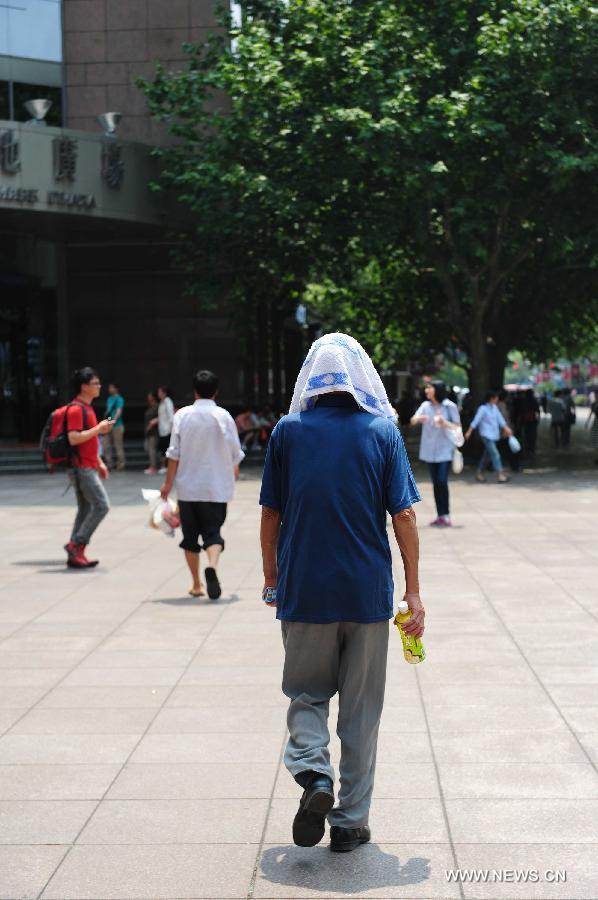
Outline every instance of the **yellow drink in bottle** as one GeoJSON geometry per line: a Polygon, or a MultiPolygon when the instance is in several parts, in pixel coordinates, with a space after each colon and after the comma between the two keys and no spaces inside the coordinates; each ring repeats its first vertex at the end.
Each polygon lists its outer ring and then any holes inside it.
{"type": "Polygon", "coordinates": [[[406,634],[401,626],[410,619],[412,614],[406,601],[402,600],[398,603],[398,611],[395,617],[394,622],[398,629],[402,639],[404,657],[407,662],[411,664],[417,664],[421,662],[425,659],[425,651],[421,640],[412,635],[406,634]]]}

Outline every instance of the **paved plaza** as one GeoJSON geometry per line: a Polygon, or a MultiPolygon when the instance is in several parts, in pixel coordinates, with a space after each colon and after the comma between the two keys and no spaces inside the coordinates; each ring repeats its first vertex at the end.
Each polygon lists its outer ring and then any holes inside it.
{"type": "MultiPolygon", "coordinates": [[[[422,541],[422,592],[427,611],[427,660],[417,668],[403,662],[399,634],[391,634],[387,697],[380,733],[377,775],[371,818],[373,842],[348,855],[330,854],[326,841],[312,850],[293,846],[290,827],[300,792],[280,762],[285,738],[285,700],[280,691],[283,654],[278,623],[258,598],[262,584],[258,537],[259,469],[244,471],[223,532],[228,543],[221,567],[224,595],[217,603],[187,597],[188,578],[177,542],[144,527],[146,512],[139,490],[150,480],[134,472],[110,479],[113,508],[92,545],[102,564],[92,572],[67,572],[61,551],[74,512],[62,475],[1,479],[0,632],[0,898],[92,898],[429,898],[597,898],[598,890],[598,514],[596,470],[585,463],[578,469],[523,472],[509,485],[475,484],[471,470],[451,482],[454,529],[438,531],[426,527],[433,514],[430,484],[417,470],[424,501],[417,509],[422,541]],[[458,868],[494,870],[511,881],[460,885],[445,874],[458,868]],[[537,870],[538,880],[516,883],[517,871],[537,870]],[[546,881],[556,870],[566,870],[566,883],[546,881]]],[[[338,741],[332,738],[333,758],[338,761],[338,741]]]]}

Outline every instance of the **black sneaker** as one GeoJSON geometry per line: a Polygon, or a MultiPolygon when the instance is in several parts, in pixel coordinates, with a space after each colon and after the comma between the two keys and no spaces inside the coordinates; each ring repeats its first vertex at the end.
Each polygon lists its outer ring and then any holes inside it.
{"type": "Polygon", "coordinates": [[[207,587],[208,597],[211,599],[218,599],[221,595],[221,587],[216,571],[213,567],[206,567],[204,571],[207,587]]]}
{"type": "Polygon", "coordinates": [[[324,835],[325,829],[326,817],[334,804],[334,793],[333,782],[328,776],[317,773],[306,788],[301,798],[299,808],[293,823],[293,839],[295,844],[302,847],[311,847],[319,843],[324,835]]]}
{"type": "Polygon", "coordinates": [[[330,833],[331,840],[330,847],[331,851],[336,852],[351,852],[359,846],[370,841],[372,835],[368,825],[357,828],[344,828],[340,826],[332,826],[330,833]]]}

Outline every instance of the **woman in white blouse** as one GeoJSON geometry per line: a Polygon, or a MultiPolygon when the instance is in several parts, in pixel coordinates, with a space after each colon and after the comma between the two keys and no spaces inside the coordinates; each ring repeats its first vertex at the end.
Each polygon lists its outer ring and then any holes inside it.
{"type": "Polygon", "coordinates": [[[417,410],[411,419],[411,424],[422,424],[419,458],[428,463],[431,478],[433,485],[437,516],[429,525],[440,527],[450,526],[448,477],[455,448],[455,444],[448,430],[461,428],[460,416],[456,404],[447,398],[445,386],[441,382],[427,383],[424,389],[426,399],[417,410]]]}

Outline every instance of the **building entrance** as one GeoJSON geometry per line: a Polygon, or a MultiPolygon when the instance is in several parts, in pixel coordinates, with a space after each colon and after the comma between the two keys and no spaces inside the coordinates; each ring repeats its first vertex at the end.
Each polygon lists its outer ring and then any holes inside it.
{"type": "Polygon", "coordinates": [[[39,439],[40,425],[56,405],[58,392],[56,345],[56,298],[54,289],[42,286],[39,280],[17,272],[0,269],[0,441],[30,442],[39,439]]]}

